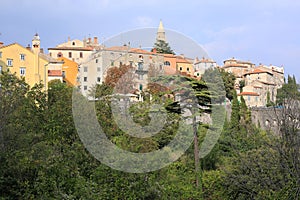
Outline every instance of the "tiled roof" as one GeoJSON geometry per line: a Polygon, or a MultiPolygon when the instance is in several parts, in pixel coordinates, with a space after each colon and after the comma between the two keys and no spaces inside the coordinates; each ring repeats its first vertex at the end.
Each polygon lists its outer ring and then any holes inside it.
{"type": "Polygon", "coordinates": [[[134,53],[147,54],[155,54],[157,53],[147,51],[142,49],[137,48],[133,48],[128,51],[134,53]]]}
{"type": "Polygon", "coordinates": [[[268,73],[272,75],[273,75],[271,72],[264,70],[256,68],[257,69],[255,69],[251,72],[246,73],[243,75],[254,74],[264,73],[268,73]]]}
{"type": "Polygon", "coordinates": [[[239,96],[259,96],[259,94],[254,92],[243,92],[239,94],[237,95],[239,96]]]}
{"type": "Polygon", "coordinates": [[[111,47],[105,48],[105,50],[114,51],[127,51],[131,48],[128,46],[113,46],[111,47]]]}
{"type": "Polygon", "coordinates": [[[48,70],[48,76],[62,76],[62,71],[60,70],[48,70]]]}
{"type": "Polygon", "coordinates": [[[186,59],[181,57],[182,56],[177,56],[176,58],[176,62],[179,63],[184,63],[193,64],[186,59]]]}
{"type": "Polygon", "coordinates": [[[69,50],[84,51],[91,51],[94,49],[91,47],[56,47],[52,48],[48,48],[48,50],[69,50]]]}

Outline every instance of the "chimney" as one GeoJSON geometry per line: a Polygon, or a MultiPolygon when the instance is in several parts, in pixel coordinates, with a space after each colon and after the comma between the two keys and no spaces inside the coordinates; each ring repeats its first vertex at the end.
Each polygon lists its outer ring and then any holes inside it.
{"type": "Polygon", "coordinates": [[[1,48],[4,44],[4,43],[0,41],[0,46],[1,48]]]}
{"type": "Polygon", "coordinates": [[[41,52],[43,55],[44,51],[42,47],[40,50],[40,54],[41,52]]]}
{"type": "Polygon", "coordinates": [[[30,44],[28,44],[26,48],[27,50],[31,50],[30,44]]]}
{"type": "Polygon", "coordinates": [[[94,44],[98,44],[98,38],[96,37],[94,37],[94,44]]]}

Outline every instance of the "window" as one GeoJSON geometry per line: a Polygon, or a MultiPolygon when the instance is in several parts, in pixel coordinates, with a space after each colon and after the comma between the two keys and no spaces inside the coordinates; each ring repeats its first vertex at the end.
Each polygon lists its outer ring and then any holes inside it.
{"type": "Polygon", "coordinates": [[[179,70],[182,71],[182,67],[180,67],[179,70]]]}
{"type": "Polygon", "coordinates": [[[88,68],[86,67],[84,67],[84,72],[87,72],[88,70],[88,68]]]}
{"type": "Polygon", "coordinates": [[[72,52],[69,52],[69,58],[72,58],[72,52]]]}
{"type": "Polygon", "coordinates": [[[87,82],[87,77],[84,77],[84,82],[87,82]]]}
{"type": "Polygon", "coordinates": [[[139,86],[139,90],[142,90],[143,89],[143,85],[141,83],[139,86]]]}
{"type": "Polygon", "coordinates": [[[114,64],[113,60],[112,62],[111,60],[111,66],[115,65],[114,64]]]}
{"type": "Polygon", "coordinates": [[[62,57],[63,55],[60,51],[57,55],[58,58],[62,57]]]}
{"type": "Polygon", "coordinates": [[[95,62],[98,63],[98,59],[96,59],[95,62]]]}
{"type": "Polygon", "coordinates": [[[72,45],[75,46],[75,42],[72,42],[72,45]]]}
{"type": "Polygon", "coordinates": [[[20,54],[20,60],[24,61],[25,59],[25,54],[20,54]]]}
{"type": "Polygon", "coordinates": [[[7,66],[13,66],[13,60],[11,59],[7,59],[7,66]]]}
{"type": "Polygon", "coordinates": [[[83,54],[84,53],[80,52],[80,58],[83,58],[83,54]]]}
{"type": "Polygon", "coordinates": [[[25,76],[26,70],[24,67],[21,67],[20,70],[20,74],[21,76],[25,76]]]}
{"type": "Polygon", "coordinates": [[[139,76],[139,80],[143,80],[143,75],[141,73],[139,76]]]}
{"type": "Polygon", "coordinates": [[[138,70],[143,70],[143,63],[139,62],[138,65],[138,70]]]}
{"type": "Polygon", "coordinates": [[[187,67],[187,71],[189,71],[189,67],[187,67]]]}
{"type": "Polygon", "coordinates": [[[165,61],[164,64],[166,66],[170,66],[170,62],[169,61],[165,61]]]}
{"type": "Polygon", "coordinates": [[[65,78],[66,76],[66,72],[64,71],[62,71],[62,77],[65,78]]]}
{"type": "Polygon", "coordinates": [[[50,57],[52,57],[52,53],[51,52],[49,53],[50,57]]]}
{"type": "Polygon", "coordinates": [[[99,67],[97,67],[97,72],[100,72],[101,70],[101,68],[99,67]]]}
{"type": "Polygon", "coordinates": [[[2,58],[2,52],[0,52],[0,58],[2,58]]]}
{"type": "Polygon", "coordinates": [[[101,78],[99,77],[97,77],[97,82],[101,82],[101,78]]]}
{"type": "Polygon", "coordinates": [[[248,95],[248,101],[252,100],[251,99],[250,95],[249,97],[248,95]]]}
{"type": "Polygon", "coordinates": [[[84,86],[84,90],[87,90],[87,86],[84,86]]]}

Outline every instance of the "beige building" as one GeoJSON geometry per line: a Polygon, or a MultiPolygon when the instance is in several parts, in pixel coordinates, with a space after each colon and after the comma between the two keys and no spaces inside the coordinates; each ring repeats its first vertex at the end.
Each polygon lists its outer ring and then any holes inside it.
{"type": "Polygon", "coordinates": [[[102,47],[98,42],[98,38],[94,36],[93,40],[92,38],[85,39],[82,41],[77,39],[71,40],[69,37],[67,42],[60,44],[53,48],[48,48],[49,54],[51,57],[56,59],[59,58],[64,57],[69,59],[79,64],[83,62],[84,60],[88,59],[91,54],[95,51],[101,49],[102,47]]]}
{"type": "Polygon", "coordinates": [[[87,61],[83,63],[79,66],[79,73],[78,75],[79,87],[82,93],[87,97],[90,89],[96,84],[100,84],[104,81],[107,71],[110,67],[124,65],[129,65],[135,67],[135,75],[134,82],[137,90],[143,90],[146,88],[148,80],[148,74],[153,72],[158,73],[163,73],[163,69],[164,59],[163,55],[161,55],[141,49],[137,48],[132,48],[129,46],[116,46],[114,47],[106,48],[93,53],[87,61]]]}
{"type": "Polygon", "coordinates": [[[276,102],[277,89],[282,87],[283,82],[283,73],[279,76],[276,71],[275,75],[272,70],[272,69],[261,66],[260,66],[249,72],[244,74],[245,87],[243,87],[243,92],[238,95],[240,96],[244,96],[244,98],[248,106],[252,107],[261,106],[266,106],[268,93],[270,97],[270,101],[275,102],[276,102]]]}
{"type": "Polygon", "coordinates": [[[222,68],[227,72],[234,74],[236,78],[235,83],[235,89],[238,90],[239,90],[240,85],[240,81],[243,80],[243,76],[244,74],[249,72],[253,69],[255,68],[255,64],[252,63],[248,61],[244,61],[238,60],[233,57],[233,58],[225,60],[222,68]]]}

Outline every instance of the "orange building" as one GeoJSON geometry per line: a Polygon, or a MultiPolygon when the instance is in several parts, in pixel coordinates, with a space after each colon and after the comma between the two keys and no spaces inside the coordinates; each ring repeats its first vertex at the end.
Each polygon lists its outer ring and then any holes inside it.
{"type": "Polygon", "coordinates": [[[64,57],[59,57],[61,58],[56,58],[60,61],[62,61],[64,62],[62,66],[62,70],[63,82],[64,82],[71,86],[76,86],[78,85],[77,81],[78,69],[78,64],[75,62],[69,59],[64,57]]]}

